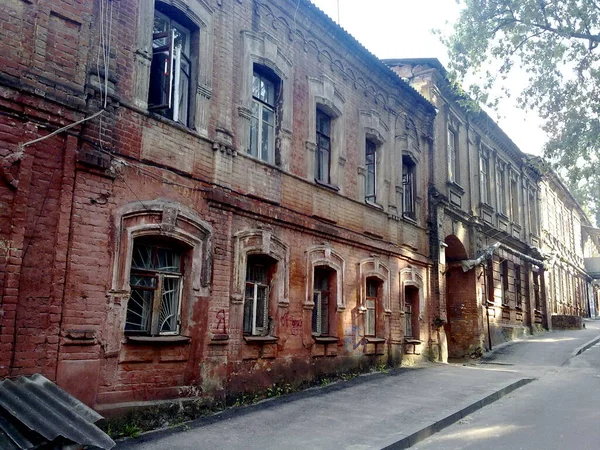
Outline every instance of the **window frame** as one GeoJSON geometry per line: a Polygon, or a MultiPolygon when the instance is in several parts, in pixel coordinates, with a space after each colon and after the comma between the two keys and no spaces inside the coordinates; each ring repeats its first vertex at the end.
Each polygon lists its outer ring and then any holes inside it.
{"type": "Polygon", "coordinates": [[[500,273],[501,295],[501,306],[509,306],[509,299],[508,295],[509,291],[509,261],[505,259],[500,262],[500,273]]]}
{"type": "Polygon", "coordinates": [[[365,141],[365,201],[368,203],[377,204],[377,169],[378,149],[379,145],[372,139],[366,138],[365,141]],[[372,186],[372,190],[368,190],[370,185],[372,186]]]}
{"type": "Polygon", "coordinates": [[[365,294],[365,337],[377,337],[378,321],[378,312],[383,281],[375,277],[366,277],[365,294]],[[375,289],[375,297],[369,291],[370,283],[375,289]]]}
{"type": "Polygon", "coordinates": [[[516,178],[511,176],[510,181],[510,192],[511,220],[515,223],[520,223],[519,216],[519,180],[516,178]]]}
{"type": "MultiPolygon", "coordinates": [[[[127,310],[124,330],[127,335],[145,335],[150,336],[179,335],[181,326],[181,309],[184,281],[184,266],[185,250],[175,242],[167,241],[160,243],[152,243],[148,239],[138,238],[133,242],[132,259],[130,273],[130,294],[127,305],[127,310]],[[172,271],[155,268],[144,268],[134,267],[134,254],[141,246],[152,248],[152,259],[156,260],[158,256],[158,250],[170,250],[178,255],[179,263],[179,271],[172,271]],[[143,329],[136,330],[127,328],[127,318],[130,312],[130,304],[133,300],[133,291],[153,291],[151,307],[149,309],[148,318],[148,324],[145,330],[143,329]],[[178,280],[177,295],[177,300],[175,324],[174,329],[167,331],[162,331],[159,322],[160,316],[163,310],[165,289],[165,279],[174,279],[178,280]],[[156,280],[154,286],[133,285],[131,282],[134,276],[142,278],[152,279],[156,280]]],[[[153,265],[157,262],[153,260],[153,265]]]]}
{"type": "Polygon", "coordinates": [[[458,152],[457,137],[458,133],[454,130],[448,126],[447,131],[447,147],[448,169],[448,181],[454,183],[459,184],[459,173],[457,165],[458,163],[458,152]]]}
{"type": "Polygon", "coordinates": [[[313,270],[313,307],[311,325],[311,335],[318,337],[326,337],[335,335],[333,324],[336,310],[336,306],[335,302],[337,283],[337,271],[330,266],[315,266],[313,270]],[[325,288],[322,286],[326,284],[325,288]],[[319,281],[322,283],[320,286],[319,281]],[[325,296],[326,302],[324,300],[325,296]]]}
{"type": "Polygon", "coordinates": [[[243,336],[268,336],[270,331],[270,323],[271,295],[272,291],[271,286],[274,276],[277,272],[277,261],[267,255],[261,254],[252,254],[248,256],[246,263],[246,275],[245,288],[243,302],[243,336]],[[265,281],[250,279],[252,275],[256,273],[256,270],[250,270],[251,266],[258,267],[264,267],[264,272],[265,281]],[[259,299],[258,294],[259,290],[263,290],[264,293],[262,310],[259,311],[258,304],[259,299]],[[252,287],[252,305],[247,309],[247,302],[249,298],[247,294],[249,285],[252,287]],[[259,317],[259,312],[262,316],[262,326],[259,326],[259,317]],[[247,317],[247,310],[251,312],[251,317],[247,317]],[[250,325],[250,331],[246,326],[248,320],[250,325]]]}
{"type": "Polygon", "coordinates": [[[403,216],[416,221],[416,196],[417,190],[416,179],[417,167],[416,162],[407,156],[403,156],[402,161],[402,212],[403,216]]]}
{"type": "Polygon", "coordinates": [[[323,183],[329,185],[331,184],[331,173],[332,151],[332,128],[334,119],[331,115],[319,108],[317,108],[316,115],[316,139],[315,162],[315,169],[314,178],[316,182],[323,183]],[[327,172],[325,175],[322,165],[323,160],[321,156],[326,153],[327,159],[327,172]],[[322,124],[323,122],[319,119],[326,119],[326,123],[328,124],[328,130],[323,130],[322,124]],[[328,144],[326,149],[321,144],[326,142],[328,144]]]}
{"type": "Polygon", "coordinates": [[[506,172],[505,168],[500,164],[497,169],[497,177],[496,181],[497,193],[497,209],[499,213],[506,215],[506,178],[506,172]]]}
{"type": "Polygon", "coordinates": [[[148,110],[185,126],[189,126],[191,113],[192,99],[192,84],[193,66],[192,37],[195,31],[182,24],[167,13],[155,7],[153,20],[155,24],[157,16],[167,22],[167,30],[156,33],[152,29],[152,57],[150,67],[148,90],[148,110]],[[162,90],[162,86],[153,86],[154,80],[161,77],[155,77],[155,70],[160,70],[160,66],[154,70],[155,60],[160,55],[166,55],[168,59],[163,76],[168,76],[168,93],[166,99],[159,97],[163,100],[156,104],[152,104],[153,93],[157,90],[162,90]],[[175,47],[175,30],[186,36],[185,52],[179,47],[175,47]],[[184,112],[179,111],[181,107],[179,99],[180,95],[182,72],[187,79],[187,86],[181,94],[184,101],[184,112]],[[161,39],[167,40],[167,44],[155,47],[154,42],[161,39]],[[188,69],[187,74],[181,63],[187,64],[188,69]]]}
{"type": "Polygon", "coordinates": [[[259,64],[254,63],[252,73],[252,103],[247,152],[250,156],[271,164],[275,164],[275,158],[276,148],[275,148],[279,114],[278,109],[281,98],[281,80],[274,72],[259,64]],[[266,99],[257,96],[254,88],[256,79],[272,86],[272,101],[271,103],[266,99]],[[271,127],[271,132],[267,138],[267,153],[265,156],[262,149],[264,143],[263,136],[265,124],[271,127]],[[272,120],[272,124],[264,120],[264,115],[265,111],[271,114],[272,120]],[[255,134],[257,139],[252,139],[255,134]],[[256,141],[256,148],[253,147],[256,141]]]}
{"type": "Polygon", "coordinates": [[[489,156],[481,154],[480,157],[480,200],[482,204],[490,205],[491,196],[490,195],[490,177],[489,171],[490,163],[489,156]]]}
{"type": "Polygon", "coordinates": [[[514,264],[514,278],[515,300],[515,306],[522,309],[523,305],[522,287],[523,283],[523,278],[522,280],[523,273],[522,266],[518,264],[514,264]]]}

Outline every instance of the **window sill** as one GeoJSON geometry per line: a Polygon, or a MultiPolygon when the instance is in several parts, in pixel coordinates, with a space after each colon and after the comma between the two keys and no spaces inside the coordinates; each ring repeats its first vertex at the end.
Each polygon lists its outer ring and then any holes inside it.
{"type": "Polygon", "coordinates": [[[511,310],[511,308],[509,304],[502,304],[501,307],[506,310],[511,310]]]}
{"type": "Polygon", "coordinates": [[[414,345],[421,345],[422,343],[422,341],[418,339],[411,337],[405,337],[404,339],[404,343],[414,345]]]}
{"type": "Polygon", "coordinates": [[[182,123],[169,118],[162,115],[153,110],[148,109],[148,113],[150,117],[157,120],[162,122],[173,126],[183,131],[187,132],[191,132],[197,134],[193,128],[187,126],[182,123]]]}
{"type": "Polygon", "coordinates": [[[367,336],[364,338],[366,343],[372,343],[376,344],[381,343],[385,343],[386,339],[385,338],[371,337],[367,336]]]}
{"type": "Polygon", "coordinates": [[[315,342],[322,344],[328,344],[335,343],[339,342],[339,338],[334,336],[316,336],[314,335],[312,336],[315,342]]]}
{"type": "Polygon", "coordinates": [[[465,189],[460,185],[454,181],[448,181],[447,186],[454,190],[461,196],[465,194],[465,189]]]}
{"type": "Polygon", "coordinates": [[[317,179],[314,179],[315,183],[318,185],[326,188],[333,191],[337,192],[341,189],[338,186],[332,185],[328,183],[326,183],[317,179]]]}
{"type": "Polygon", "coordinates": [[[244,336],[244,340],[248,343],[257,344],[266,344],[275,343],[277,342],[279,338],[274,336],[244,336]]]}
{"type": "Polygon", "coordinates": [[[175,336],[126,336],[127,343],[135,344],[158,345],[171,345],[186,344],[190,342],[191,338],[184,336],[179,335],[175,336]]]}
{"type": "Polygon", "coordinates": [[[384,209],[384,207],[375,202],[369,200],[365,200],[365,204],[368,206],[378,210],[383,211],[384,209]]]}
{"type": "Polygon", "coordinates": [[[417,225],[417,223],[416,216],[413,216],[409,214],[404,214],[403,212],[402,217],[402,218],[405,222],[406,221],[415,225],[417,225]]]}

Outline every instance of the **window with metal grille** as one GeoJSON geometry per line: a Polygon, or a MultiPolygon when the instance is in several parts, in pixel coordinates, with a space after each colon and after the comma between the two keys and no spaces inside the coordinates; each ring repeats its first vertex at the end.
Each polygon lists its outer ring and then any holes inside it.
{"type": "Polygon", "coordinates": [[[365,305],[366,309],[365,316],[365,336],[376,336],[377,306],[379,289],[380,283],[378,279],[372,278],[367,278],[366,283],[366,296],[365,305]]]}
{"type": "Polygon", "coordinates": [[[365,167],[366,171],[365,184],[365,200],[374,203],[376,202],[376,182],[377,170],[376,165],[377,147],[376,143],[371,140],[367,139],[365,147],[365,167]]]}
{"type": "Polygon", "coordinates": [[[276,115],[276,103],[278,95],[279,81],[275,75],[267,69],[255,64],[253,73],[252,90],[253,101],[252,104],[252,114],[250,130],[250,140],[248,153],[255,157],[267,162],[274,163],[276,115]]]}
{"type": "Polygon", "coordinates": [[[403,215],[413,220],[416,220],[416,182],[415,178],[416,170],[416,164],[410,158],[404,157],[402,163],[402,185],[403,189],[402,193],[403,197],[403,215]]]}
{"type": "Polygon", "coordinates": [[[332,279],[335,272],[325,267],[316,267],[314,270],[313,300],[314,304],[312,316],[312,335],[326,336],[330,334],[330,304],[332,297],[331,289],[334,280],[332,279]]]}
{"type": "Polygon", "coordinates": [[[263,336],[268,334],[270,281],[275,263],[267,257],[262,255],[248,255],[246,275],[246,285],[244,303],[243,333],[247,335],[258,336],[263,336]]]}
{"type": "Polygon", "coordinates": [[[154,244],[146,240],[135,240],[131,262],[130,282],[131,292],[127,307],[125,331],[130,334],[162,335],[179,333],[181,300],[183,283],[182,262],[182,250],[176,247],[163,244],[154,244]]]}
{"type": "Polygon", "coordinates": [[[319,181],[323,183],[330,184],[331,147],[331,117],[317,108],[316,118],[317,122],[316,126],[317,136],[316,161],[315,166],[315,180],[319,181]]]}
{"type": "Polygon", "coordinates": [[[189,113],[191,72],[192,67],[191,60],[191,31],[165,14],[155,10],[152,43],[153,52],[150,71],[150,79],[148,99],[148,109],[177,122],[187,126],[189,113]]]}

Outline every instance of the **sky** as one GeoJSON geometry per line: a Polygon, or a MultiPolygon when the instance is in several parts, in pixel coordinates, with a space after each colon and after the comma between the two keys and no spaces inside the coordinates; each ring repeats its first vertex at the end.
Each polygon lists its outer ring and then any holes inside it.
{"type": "MultiPolygon", "coordinates": [[[[431,30],[438,29],[448,32],[452,30],[452,25],[459,15],[459,7],[454,0],[310,0],[338,23],[338,2],[339,4],[339,24],[380,59],[425,57],[438,59],[447,66],[448,56],[444,46],[431,30]]],[[[527,112],[517,108],[513,99],[501,99],[498,112],[487,111],[499,124],[504,131],[524,152],[539,155],[546,140],[546,135],[540,127],[541,121],[534,112],[527,112]]],[[[517,73],[513,80],[515,98],[523,85],[517,73]]]]}

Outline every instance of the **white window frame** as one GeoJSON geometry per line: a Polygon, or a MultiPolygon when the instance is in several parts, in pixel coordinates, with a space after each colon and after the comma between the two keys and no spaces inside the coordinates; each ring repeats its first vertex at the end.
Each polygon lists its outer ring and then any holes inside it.
{"type": "Polygon", "coordinates": [[[252,105],[257,107],[257,115],[252,114],[250,125],[248,152],[251,156],[269,163],[273,164],[275,159],[275,137],[277,121],[277,110],[276,112],[278,93],[278,82],[254,69],[252,76],[254,86],[254,81],[257,77],[271,84],[273,91],[273,104],[271,105],[253,94],[252,99],[252,105]],[[262,155],[263,137],[264,126],[271,126],[272,131],[267,143],[268,147],[266,160],[262,155]],[[272,114],[273,122],[269,124],[265,125],[263,118],[264,109],[268,111],[272,114]],[[256,144],[256,148],[253,148],[253,142],[252,138],[255,120],[258,126],[255,131],[257,135],[256,144]]]}
{"type": "MultiPolygon", "coordinates": [[[[160,114],[174,121],[187,126],[189,117],[191,86],[191,79],[192,61],[190,52],[192,32],[188,29],[167,15],[155,10],[154,14],[169,24],[167,35],[162,38],[169,40],[168,47],[153,48],[153,53],[163,54],[167,54],[169,59],[168,64],[165,69],[169,76],[169,90],[165,104],[157,105],[153,106],[149,104],[149,110],[155,110],[160,114]],[[189,70],[188,79],[187,98],[183,103],[188,106],[186,111],[180,111],[181,67],[183,58],[187,60],[187,65],[189,70]],[[181,46],[175,47],[175,37],[176,29],[185,36],[185,47],[183,50],[181,46]],[[167,112],[171,110],[170,114],[167,112]]],[[[149,85],[149,96],[153,88],[156,89],[159,87],[149,85]]],[[[161,38],[156,36],[162,33],[153,34],[153,41],[161,38]]]]}
{"type": "MultiPolygon", "coordinates": [[[[252,281],[247,279],[245,284],[246,288],[251,285],[253,289],[251,311],[251,336],[266,336],[269,331],[270,290],[271,279],[269,273],[270,266],[277,263],[273,261],[269,266],[265,266],[267,281],[268,282],[264,283],[257,281],[252,281]],[[264,288],[265,295],[263,311],[258,311],[258,293],[260,288],[264,288]],[[263,322],[264,326],[261,327],[257,326],[257,318],[259,318],[259,314],[262,314],[263,322]]],[[[246,309],[244,306],[243,313],[244,317],[243,318],[245,322],[246,309]]],[[[247,300],[248,302],[248,297],[244,296],[244,305],[247,300]]],[[[248,273],[248,268],[246,270],[248,273]]]]}

